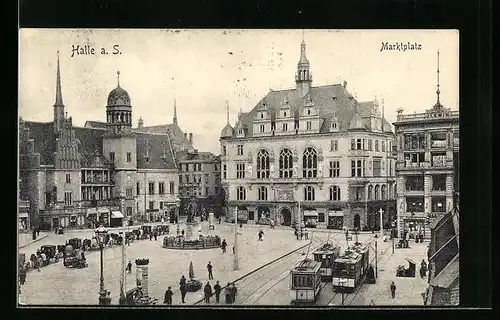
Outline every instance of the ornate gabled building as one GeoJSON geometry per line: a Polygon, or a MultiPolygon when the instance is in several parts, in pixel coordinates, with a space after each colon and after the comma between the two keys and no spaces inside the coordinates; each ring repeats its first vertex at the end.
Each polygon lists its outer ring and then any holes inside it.
{"type": "Polygon", "coordinates": [[[128,92],[120,86],[118,73],[118,86],[109,93],[106,108],[106,122],[88,121],[84,127],[73,126],[72,117],[68,118],[63,101],[60,70],[58,57],[57,64],[56,87],[56,100],[54,104],[54,118],[52,122],[45,123],[20,120],[20,200],[29,200],[30,206],[29,218],[31,225],[49,228],[60,225],[66,227],[79,227],[95,225],[100,222],[108,225],[124,217],[130,220],[157,220],[170,211],[175,211],[175,201],[178,190],[178,174],[174,151],[175,141],[185,141],[184,137],[175,132],[150,133],[132,129],[132,104],[128,92]]]}
{"type": "Polygon", "coordinates": [[[306,57],[306,44],[302,41],[300,58],[295,76],[296,88],[285,90],[271,91],[249,112],[240,114],[234,127],[228,122],[220,133],[222,180],[230,216],[236,207],[249,222],[265,222],[270,218],[283,225],[291,225],[301,220],[308,227],[379,229],[379,209],[383,210],[384,226],[388,226],[395,220],[395,160],[392,148],[394,137],[391,126],[385,119],[377,101],[359,102],[347,91],[347,83],[313,87],[309,61],[306,57]]]}
{"type": "Polygon", "coordinates": [[[444,107],[440,101],[439,68],[439,51],[437,72],[438,76],[436,104],[423,113],[403,114],[403,109],[398,110],[397,120],[394,124],[397,141],[397,158],[396,171],[398,188],[397,193],[397,208],[398,218],[397,222],[398,234],[408,229],[423,229],[425,238],[430,238],[429,223],[452,210],[454,205],[454,194],[459,192],[459,111],[444,107]]]}

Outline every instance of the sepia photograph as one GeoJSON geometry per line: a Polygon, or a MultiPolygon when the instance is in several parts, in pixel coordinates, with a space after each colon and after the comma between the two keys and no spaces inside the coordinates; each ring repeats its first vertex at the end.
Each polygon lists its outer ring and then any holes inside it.
{"type": "Polygon", "coordinates": [[[459,31],[453,30],[221,29],[19,29],[18,138],[17,307],[106,307],[210,308],[403,307],[460,307],[459,258],[459,145],[459,31]]]}

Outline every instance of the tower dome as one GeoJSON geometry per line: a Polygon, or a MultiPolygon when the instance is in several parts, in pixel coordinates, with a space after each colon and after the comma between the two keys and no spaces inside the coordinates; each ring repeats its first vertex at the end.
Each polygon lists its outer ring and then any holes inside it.
{"type": "Polygon", "coordinates": [[[130,106],[131,104],[129,95],[127,91],[122,88],[119,85],[109,93],[107,103],[108,106],[130,106]]]}
{"type": "Polygon", "coordinates": [[[221,137],[232,137],[233,135],[233,127],[228,123],[223,129],[221,132],[221,137]]]}
{"type": "Polygon", "coordinates": [[[129,95],[127,91],[120,87],[119,80],[119,72],[117,72],[118,76],[118,82],[117,87],[110,92],[108,96],[107,105],[110,106],[131,106],[131,103],[129,95]]]}

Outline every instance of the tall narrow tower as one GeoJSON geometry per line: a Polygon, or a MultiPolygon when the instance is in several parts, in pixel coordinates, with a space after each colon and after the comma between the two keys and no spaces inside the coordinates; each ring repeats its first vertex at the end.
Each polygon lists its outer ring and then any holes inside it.
{"type": "Polygon", "coordinates": [[[61,130],[64,120],[64,111],[65,107],[63,103],[62,95],[61,82],[60,72],[59,57],[59,51],[57,51],[57,61],[56,84],[56,97],[55,102],[53,106],[54,110],[54,116],[53,120],[54,126],[54,132],[57,133],[61,130]]]}
{"type": "Polygon", "coordinates": [[[173,124],[178,125],[177,112],[176,104],[176,100],[174,97],[174,109],[173,124]]]}
{"type": "Polygon", "coordinates": [[[309,62],[306,57],[306,45],[304,40],[302,40],[301,47],[301,54],[300,59],[297,66],[297,72],[295,77],[297,93],[300,99],[308,94],[311,87],[312,81],[312,75],[310,72],[310,66],[309,62]]]}

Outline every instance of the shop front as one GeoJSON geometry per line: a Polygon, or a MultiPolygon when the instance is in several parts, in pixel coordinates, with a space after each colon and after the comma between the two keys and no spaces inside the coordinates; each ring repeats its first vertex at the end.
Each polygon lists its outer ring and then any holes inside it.
{"type": "Polygon", "coordinates": [[[318,211],[316,210],[305,210],[303,211],[304,221],[304,226],[308,228],[316,228],[318,223],[318,211]]]}
{"type": "Polygon", "coordinates": [[[423,217],[405,217],[403,220],[403,230],[411,231],[410,232],[410,238],[413,238],[414,234],[420,232],[424,233],[423,234],[424,238],[425,238],[431,235],[427,234],[426,233],[426,217],[421,216],[423,217]]]}
{"type": "Polygon", "coordinates": [[[110,227],[119,227],[123,226],[123,224],[124,216],[121,211],[111,211],[110,223],[110,227]]]}
{"type": "Polygon", "coordinates": [[[87,219],[87,227],[93,229],[97,228],[98,226],[98,213],[97,208],[88,208],[87,211],[86,215],[87,219]]]}
{"type": "Polygon", "coordinates": [[[344,221],[344,211],[333,210],[329,210],[331,211],[328,211],[328,224],[327,228],[329,229],[342,230],[344,221]]]}
{"type": "Polygon", "coordinates": [[[110,221],[110,210],[107,208],[99,207],[101,208],[97,208],[99,220],[98,221],[100,226],[101,224],[105,227],[109,227],[110,221]]]}
{"type": "Polygon", "coordinates": [[[19,231],[25,231],[29,229],[29,214],[26,212],[20,212],[19,215],[19,231]]]}

